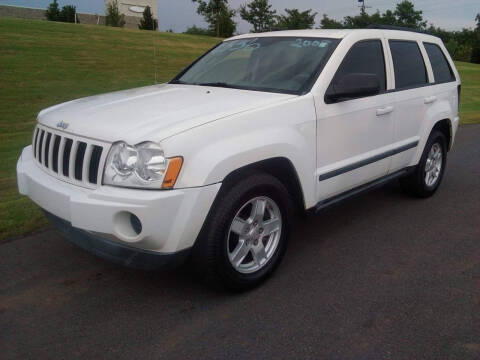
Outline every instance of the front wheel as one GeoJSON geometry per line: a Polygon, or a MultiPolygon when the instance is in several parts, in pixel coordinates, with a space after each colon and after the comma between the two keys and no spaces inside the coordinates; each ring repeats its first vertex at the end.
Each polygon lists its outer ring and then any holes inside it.
{"type": "Polygon", "coordinates": [[[424,198],[433,195],[438,188],[444,175],[447,157],[447,142],[444,134],[438,131],[431,132],[431,134],[426,143],[421,159],[411,175],[400,179],[400,183],[405,191],[414,196],[424,198]]]}
{"type": "Polygon", "coordinates": [[[254,173],[224,190],[217,201],[207,220],[206,227],[195,245],[193,253],[195,263],[210,280],[223,283],[228,288],[239,291],[254,287],[267,278],[279,264],[285,252],[286,248],[292,213],[289,193],[281,182],[271,175],[262,173],[254,173]]]}

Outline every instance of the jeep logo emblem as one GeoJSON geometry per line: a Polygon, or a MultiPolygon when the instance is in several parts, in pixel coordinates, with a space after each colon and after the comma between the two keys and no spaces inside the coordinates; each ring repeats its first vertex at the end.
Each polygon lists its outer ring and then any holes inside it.
{"type": "Polygon", "coordinates": [[[67,127],[68,129],[69,124],[65,122],[61,121],[55,125],[59,128],[62,128],[64,131],[67,127]]]}

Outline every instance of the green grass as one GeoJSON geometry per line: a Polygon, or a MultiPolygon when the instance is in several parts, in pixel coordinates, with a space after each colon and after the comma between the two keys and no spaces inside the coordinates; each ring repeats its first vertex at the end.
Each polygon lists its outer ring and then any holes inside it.
{"type": "MultiPolygon", "coordinates": [[[[40,21],[0,18],[0,239],[15,237],[41,228],[46,222],[39,208],[27,198],[18,195],[16,183],[15,165],[22,148],[30,143],[37,113],[47,106],[85,96],[146,85],[154,83],[154,69],[156,68],[158,83],[168,80],[199,55],[219,41],[215,38],[112,28],[99,26],[79,25],[40,21]],[[154,57],[153,44],[155,40],[156,52],[154,57]]],[[[462,123],[480,122],[480,65],[457,63],[463,81],[461,112],[462,123]]]]}
{"type": "Polygon", "coordinates": [[[462,82],[460,112],[461,124],[467,124],[480,123],[480,65],[476,64],[461,62],[456,62],[456,66],[460,74],[462,82]]]}

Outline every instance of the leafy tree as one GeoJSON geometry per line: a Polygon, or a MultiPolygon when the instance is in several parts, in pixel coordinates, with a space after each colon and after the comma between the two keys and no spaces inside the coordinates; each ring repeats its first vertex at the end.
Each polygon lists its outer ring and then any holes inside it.
{"type": "Polygon", "coordinates": [[[282,15],[278,17],[278,21],[276,27],[279,29],[310,29],[314,26],[317,13],[311,13],[312,11],[311,9],[301,12],[297,9],[285,9],[286,15],[282,15]]]}
{"type": "Polygon", "coordinates": [[[227,7],[227,8],[223,9],[220,14],[221,23],[220,30],[220,36],[225,38],[233,36],[237,29],[237,25],[234,20],[235,15],[236,11],[227,7]]]}
{"type": "Polygon", "coordinates": [[[146,7],[143,12],[143,17],[140,21],[140,23],[138,26],[139,29],[146,30],[157,30],[158,26],[158,22],[157,20],[153,18],[150,6],[146,6],[146,7]]]}
{"type": "Polygon", "coordinates": [[[477,21],[476,31],[475,29],[476,35],[476,42],[472,50],[471,61],[473,63],[475,63],[480,64],[480,13],[476,16],[475,20],[477,21]]]}
{"type": "Polygon", "coordinates": [[[348,16],[344,17],[343,21],[338,21],[334,19],[330,19],[326,14],[321,21],[321,28],[365,28],[372,24],[378,24],[409,27],[424,30],[426,27],[426,21],[423,21],[422,11],[416,11],[412,2],[405,0],[397,4],[395,11],[389,10],[382,14],[377,10],[376,12],[370,15],[362,8],[360,14],[355,16],[348,16]]]}
{"type": "MultiPolygon", "coordinates": [[[[61,11],[60,12],[59,17],[59,21],[66,22],[75,23],[75,21],[76,7],[72,5],[65,5],[67,6],[63,6],[61,11]]],[[[78,20],[77,18],[77,22],[79,22],[78,20]]]]}
{"type": "Polygon", "coordinates": [[[354,28],[352,29],[365,28],[372,24],[376,24],[381,23],[381,16],[378,11],[372,15],[370,15],[363,10],[363,7],[360,15],[354,16],[346,16],[343,22],[345,28],[354,28]]]}
{"type": "Polygon", "coordinates": [[[46,10],[46,19],[50,21],[58,21],[59,19],[60,13],[59,6],[57,2],[57,0],[53,0],[53,2],[49,4],[49,5],[46,10]]]}
{"type": "Polygon", "coordinates": [[[239,10],[241,18],[253,25],[253,29],[252,32],[256,33],[263,32],[271,30],[275,23],[276,15],[276,11],[271,9],[273,5],[270,5],[268,0],[253,0],[251,3],[242,5],[239,10]]]}
{"type": "Polygon", "coordinates": [[[468,61],[480,63],[480,14],[476,16],[477,26],[477,30],[465,29],[465,28],[460,31],[449,31],[430,25],[427,30],[426,23],[423,19],[422,11],[415,10],[413,3],[409,1],[405,0],[397,4],[395,11],[389,10],[382,14],[378,11],[371,15],[362,10],[358,16],[346,16],[341,22],[324,15],[320,23],[322,28],[364,28],[371,24],[379,24],[399,26],[404,26],[424,30],[433,35],[441,38],[453,59],[459,61],[468,61]]]}
{"type": "MultiPolygon", "coordinates": [[[[60,9],[57,0],[55,0],[51,3],[50,3],[46,11],[46,16],[47,20],[51,21],[55,21],[68,22],[74,23],[75,19],[76,7],[72,5],[63,6],[61,10],[60,9]]],[[[79,22],[78,20],[77,18],[77,22],[79,22]]]]}
{"type": "Polygon", "coordinates": [[[123,27],[125,24],[125,16],[119,12],[117,0],[113,0],[107,4],[106,7],[105,23],[107,26],[118,27],[123,27]]]}
{"type": "Polygon", "coordinates": [[[471,57],[470,62],[477,64],[480,64],[480,47],[477,47],[473,49],[472,50],[471,54],[472,53],[471,57]]]}
{"type": "Polygon", "coordinates": [[[206,29],[198,27],[195,25],[194,25],[190,27],[183,33],[187,34],[196,35],[211,36],[215,36],[215,33],[210,30],[212,29],[206,29]]]}
{"type": "Polygon", "coordinates": [[[203,16],[206,22],[210,25],[210,29],[214,31],[217,37],[231,37],[236,30],[236,24],[233,19],[236,11],[228,7],[228,0],[208,0],[208,2],[204,0],[191,0],[194,2],[198,3],[197,13],[203,16]]]}
{"type": "Polygon", "coordinates": [[[340,29],[344,28],[343,23],[334,19],[329,18],[326,14],[323,14],[323,17],[321,21],[320,22],[320,28],[325,29],[340,29]]]}
{"type": "Polygon", "coordinates": [[[423,30],[426,28],[427,22],[423,20],[422,10],[416,11],[414,8],[414,4],[407,0],[405,0],[397,4],[396,9],[393,13],[395,17],[398,26],[403,26],[423,30]]]}
{"type": "Polygon", "coordinates": [[[391,25],[396,26],[398,25],[396,16],[395,15],[393,11],[389,10],[388,10],[381,16],[380,21],[380,23],[384,25],[391,25]]]}
{"type": "Polygon", "coordinates": [[[383,21],[383,18],[378,11],[371,15],[362,10],[360,14],[356,16],[348,16],[344,17],[343,21],[338,21],[334,19],[329,18],[325,14],[320,22],[321,28],[364,28],[371,24],[385,24],[385,21],[383,21]]]}
{"type": "Polygon", "coordinates": [[[435,27],[432,23],[429,28],[426,29],[426,32],[430,34],[438,37],[441,38],[445,45],[450,41],[452,41],[456,42],[453,38],[453,36],[454,32],[448,31],[443,29],[439,27],[435,27]]]}

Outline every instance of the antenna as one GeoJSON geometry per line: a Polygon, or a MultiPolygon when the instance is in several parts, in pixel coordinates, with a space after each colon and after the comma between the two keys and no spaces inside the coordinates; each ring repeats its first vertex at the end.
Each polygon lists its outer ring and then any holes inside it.
{"type": "Polygon", "coordinates": [[[154,67],[154,83],[156,86],[157,82],[157,74],[156,55],[156,50],[155,37],[156,33],[155,28],[155,22],[153,19],[152,23],[153,41],[153,45],[154,67]]]}

